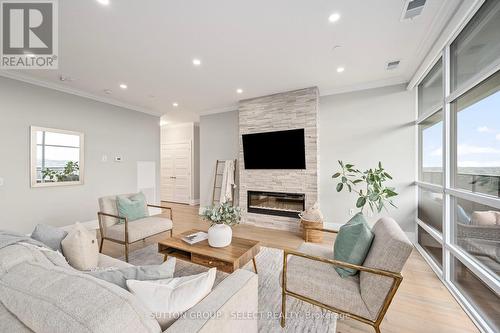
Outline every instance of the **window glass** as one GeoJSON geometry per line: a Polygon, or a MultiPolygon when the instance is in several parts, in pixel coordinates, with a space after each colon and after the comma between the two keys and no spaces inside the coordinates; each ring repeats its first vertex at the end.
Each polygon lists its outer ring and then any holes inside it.
{"type": "Polygon", "coordinates": [[[33,135],[36,135],[36,145],[32,146],[32,153],[37,159],[33,161],[32,172],[32,186],[43,185],[56,185],[56,183],[79,183],[81,174],[80,165],[82,165],[81,156],[82,134],[78,133],[71,134],[71,132],[46,129],[32,129],[33,135]]]}
{"type": "Polygon", "coordinates": [[[442,185],[443,181],[443,112],[439,111],[422,122],[419,126],[419,133],[421,144],[421,156],[420,161],[421,165],[420,170],[420,180],[424,182],[435,184],[442,185]]]}
{"type": "Polygon", "coordinates": [[[500,45],[500,1],[496,0],[489,0],[484,4],[451,45],[451,87],[453,91],[460,87],[477,73],[495,63],[499,63],[500,45]]]}
{"type": "Polygon", "coordinates": [[[454,242],[470,255],[475,258],[477,262],[498,276],[500,276],[500,210],[488,206],[465,200],[459,198],[455,198],[454,215],[455,213],[454,242]]]}
{"type": "Polygon", "coordinates": [[[442,67],[442,63],[441,58],[434,66],[431,70],[418,86],[418,114],[420,115],[424,114],[430,110],[438,105],[442,104],[443,100],[443,84],[442,67]]]}
{"type": "Polygon", "coordinates": [[[459,260],[452,256],[451,279],[453,283],[480,314],[483,319],[489,324],[493,331],[500,332],[500,297],[477,277],[477,276],[462,263],[459,260]]]}
{"type": "Polygon", "coordinates": [[[431,256],[434,261],[438,266],[442,268],[442,245],[437,241],[428,233],[422,228],[423,227],[418,226],[418,242],[423,249],[431,256]]]}
{"type": "Polygon", "coordinates": [[[417,191],[419,192],[418,211],[418,219],[440,232],[442,232],[442,225],[443,203],[443,193],[432,192],[421,188],[417,191]]]}
{"type": "Polygon", "coordinates": [[[80,145],[80,137],[76,135],[71,134],[67,134],[52,132],[45,132],[45,144],[48,145],[68,146],[75,147],[79,147],[80,145]]]}
{"type": "Polygon", "coordinates": [[[452,106],[456,119],[456,131],[457,171],[455,181],[455,187],[473,192],[491,195],[496,197],[500,197],[500,72],[497,73],[458,99],[452,106]]]}

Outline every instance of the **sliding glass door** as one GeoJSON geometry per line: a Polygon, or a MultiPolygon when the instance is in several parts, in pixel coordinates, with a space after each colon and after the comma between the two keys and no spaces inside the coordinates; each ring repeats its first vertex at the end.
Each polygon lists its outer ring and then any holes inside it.
{"type": "Polygon", "coordinates": [[[419,169],[418,182],[417,247],[436,273],[473,318],[478,326],[485,332],[500,332],[500,126],[500,0],[487,0],[453,41],[445,47],[441,55],[417,87],[418,101],[419,169]]]}

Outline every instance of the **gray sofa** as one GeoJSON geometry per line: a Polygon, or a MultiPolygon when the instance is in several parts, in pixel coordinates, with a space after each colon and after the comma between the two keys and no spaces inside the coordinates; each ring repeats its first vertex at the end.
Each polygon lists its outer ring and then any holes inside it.
{"type": "MultiPolygon", "coordinates": [[[[161,332],[160,326],[145,307],[129,292],[115,285],[98,279],[70,267],[62,256],[52,251],[46,251],[29,244],[17,243],[0,248],[0,332],[74,332],[161,332]]],[[[165,332],[187,333],[192,332],[257,332],[257,319],[244,320],[232,317],[235,312],[256,313],[258,309],[257,301],[257,275],[247,270],[238,270],[221,281],[209,295],[173,323],[165,332]]],[[[130,265],[100,253],[99,267],[125,267],[130,265]]]]}

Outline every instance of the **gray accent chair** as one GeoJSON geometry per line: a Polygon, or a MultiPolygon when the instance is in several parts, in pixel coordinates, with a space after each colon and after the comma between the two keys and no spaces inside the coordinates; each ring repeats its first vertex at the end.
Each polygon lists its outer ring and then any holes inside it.
{"type": "MultiPolygon", "coordinates": [[[[125,258],[128,263],[129,245],[159,234],[169,231],[171,238],[173,233],[173,221],[172,208],[170,207],[147,204],[146,210],[149,207],[164,209],[169,211],[169,219],[158,215],[151,216],[133,221],[128,221],[127,217],[119,216],[116,199],[118,195],[102,197],[98,199],[100,211],[97,213],[98,217],[101,239],[99,251],[102,252],[104,240],[114,242],[125,246],[125,258]],[[118,223],[121,219],[125,223],[118,223]]],[[[123,194],[122,196],[130,197],[135,194],[123,194]]]]}
{"type": "MultiPolygon", "coordinates": [[[[370,325],[379,333],[382,320],[403,278],[400,273],[404,265],[412,252],[413,246],[399,226],[393,219],[385,217],[378,220],[372,230],[375,236],[369,252],[361,266],[333,260],[333,246],[329,248],[316,244],[304,243],[298,251],[284,250],[284,256],[282,280],[282,308],[281,325],[285,328],[286,312],[286,296],[290,296],[370,325]],[[342,279],[336,271],[335,266],[358,269],[359,274],[342,279]]],[[[337,233],[337,231],[313,228],[326,232],[337,233]]]]}

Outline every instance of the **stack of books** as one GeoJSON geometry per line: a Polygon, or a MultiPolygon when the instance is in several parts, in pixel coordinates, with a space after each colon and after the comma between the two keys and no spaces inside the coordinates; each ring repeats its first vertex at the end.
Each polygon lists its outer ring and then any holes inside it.
{"type": "Polygon", "coordinates": [[[182,238],[183,241],[191,245],[202,241],[208,239],[208,234],[205,232],[195,232],[197,233],[190,234],[183,237],[182,238]]]}

